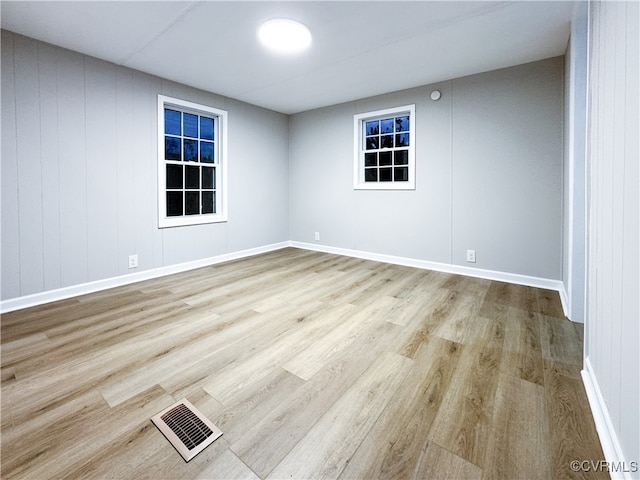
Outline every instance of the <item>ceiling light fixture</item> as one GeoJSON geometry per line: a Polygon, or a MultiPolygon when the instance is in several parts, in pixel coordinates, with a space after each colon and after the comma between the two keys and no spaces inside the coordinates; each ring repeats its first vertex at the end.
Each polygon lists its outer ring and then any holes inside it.
{"type": "Polygon", "coordinates": [[[258,37],[262,44],[266,46],[271,51],[282,54],[292,54],[299,53],[308,48],[312,40],[311,34],[308,28],[300,22],[288,19],[275,19],[264,22],[260,27],[258,31],[258,37]]]}

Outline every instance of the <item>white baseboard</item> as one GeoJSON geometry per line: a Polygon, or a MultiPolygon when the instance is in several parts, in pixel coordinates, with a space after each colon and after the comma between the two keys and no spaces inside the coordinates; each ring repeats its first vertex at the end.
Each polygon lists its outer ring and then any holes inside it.
{"type": "Polygon", "coordinates": [[[116,287],[186,271],[228,261],[251,256],[284,248],[290,246],[290,242],[286,241],[278,243],[229,253],[189,262],[146,270],[121,276],[104,279],[67,287],[15,298],[0,302],[0,313],[4,313],[90,293],[116,287]]]}
{"type": "Polygon", "coordinates": [[[298,248],[323,252],[388,263],[455,274],[528,286],[552,290],[560,292],[564,288],[561,281],[536,277],[468,267],[442,263],[376,253],[341,248],[295,241],[291,241],[290,245],[298,248]]]}
{"type": "Polygon", "coordinates": [[[638,472],[633,473],[625,470],[630,470],[631,463],[626,463],[615,429],[611,420],[610,415],[588,356],[584,361],[584,368],[581,373],[588,400],[606,461],[611,465],[618,466],[617,470],[612,468],[608,471],[613,480],[630,480],[634,478],[638,479],[638,472]]]}
{"type": "MultiPolygon", "coordinates": [[[[382,254],[293,241],[286,241],[278,243],[225,254],[180,264],[157,268],[120,276],[57,289],[7,300],[0,302],[0,313],[4,313],[90,293],[185,271],[280,249],[291,246],[297,248],[341,255],[406,266],[474,277],[553,290],[560,292],[561,300],[564,287],[561,281],[515,274],[448,264],[382,254]]],[[[565,304],[563,300],[563,309],[565,304]]]]}
{"type": "Polygon", "coordinates": [[[571,313],[569,298],[568,293],[565,287],[563,282],[561,282],[560,285],[559,293],[562,306],[565,317],[573,321],[571,313]]]}

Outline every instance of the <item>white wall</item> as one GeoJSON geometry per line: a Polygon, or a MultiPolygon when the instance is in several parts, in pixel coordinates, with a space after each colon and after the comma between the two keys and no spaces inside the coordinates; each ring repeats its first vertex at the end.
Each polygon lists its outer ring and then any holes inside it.
{"type": "Polygon", "coordinates": [[[564,183],[563,275],[564,292],[567,296],[565,302],[568,308],[567,316],[573,321],[584,323],[586,276],[585,268],[586,261],[586,141],[587,67],[588,50],[587,52],[588,2],[579,2],[574,13],[570,38],[565,57],[565,102],[564,183]]]}
{"type": "MultiPolygon", "coordinates": [[[[640,129],[639,60],[640,56],[639,33],[640,4],[636,2],[591,2],[590,6],[589,53],[588,160],[589,164],[588,271],[586,335],[585,382],[607,460],[626,461],[628,470],[631,462],[640,462],[640,252],[640,197],[639,144],[638,133],[640,129]]],[[[628,473],[627,478],[640,478],[640,472],[628,473]]]]}
{"type": "Polygon", "coordinates": [[[288,202],[288,119],[283,115],[188,87],[3,31],[2,36],[2,300],[9,299],[128,274],[128,254],[139,254],[138,272],[281,242],[289,239],[288,202]],[[163,229],[157,228],[157,97],[159,93],[224,109],[229,112],[228,160],[229,219],[227,223],[163,229]]]}
{"type": "Polygon", "coordinates": [[[320,245],[482,269],[556,280],[562,279],[563,76],[563,57],[542,61],[298,114],[290,118],[290,209],[291,237],[293,241],[314,243],[314,232],[320,232],[320,245]],[[407,104],[416,104],[416,191],[353,191],[353,114],[407,104]],[[466,249],[476,249],[477,264],[466,263],[466,249]],[[438,102],[430,101],[429,93],[436,88],[443,93],[438,102]]]}

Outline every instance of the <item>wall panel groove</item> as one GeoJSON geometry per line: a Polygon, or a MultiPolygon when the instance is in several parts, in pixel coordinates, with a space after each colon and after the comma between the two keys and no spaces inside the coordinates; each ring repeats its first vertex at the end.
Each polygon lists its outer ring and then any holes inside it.
{"type": "Polygon", "coordinates": [[[625,462],[628,470],[635,461],[637,469],[612,475],[618,478],[638,478],[637,466],[640,459],[640,355],[638,351],[640,306],[640,178],[638,165],[639,151],[638,138],[640,109],[638,77],[639,50],[639,6],[637,2],[591,2],[590,7],[589,132],[589,226],[586,343],[587,369],[585,374],[598,395],[591,398],[592,409],[603,411],[596,416],[605,419],[598,426],[608,460],[625,462]]]}
{"type": "Polygon", "coordinates": [[[161,79],[21,36],[2,31],[2,300],[14,299],[245,250],[288,240],[288,116],[161,79]],[[157,94],[169,92],[184,99],[227,109],[235,131],[228,141],[231,197],[229,223],[159,230],[157,217],[157,94]],[[127,257],[131,254],[139,255],[139,269],[128,270],[127,257]]]}

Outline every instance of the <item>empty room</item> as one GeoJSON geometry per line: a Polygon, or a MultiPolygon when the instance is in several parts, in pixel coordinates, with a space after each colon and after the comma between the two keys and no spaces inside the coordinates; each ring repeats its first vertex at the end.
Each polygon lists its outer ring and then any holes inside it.
{"type": "Polygon", "coordinates": [[[1,1],[1,443],[0,474],[2,479],[526,479],[595,478],[640,479],[640,340],[639,1],[76,1],[1,1]]]}

